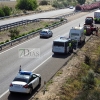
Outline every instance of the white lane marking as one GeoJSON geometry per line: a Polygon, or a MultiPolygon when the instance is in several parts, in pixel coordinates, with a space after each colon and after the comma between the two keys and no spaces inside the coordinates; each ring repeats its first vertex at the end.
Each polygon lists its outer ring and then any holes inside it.
{"type": "Polygon", "coordinates": [[[60,35],[57,36],[52,38],[53,39],[58,38],[60,35]]]}
{"type": "Polygon", "coordinates": [[[21,43],[13,47],[2,52],[0,54],[4,53],[14,48],[19,46],[32,40],[33,39],[40,37],[38,36],[37,36],[33,38],[21,43]]]}
{"type": "Polygon", "coordinates": [[[1,98],[8,92],[10,91],[8,90],[6,91],[1,95],[0,94],[0,98],[1,98]]]}
{"type": "Polygon", "coordinates": [[[35,68],[32,70],[32,72],[39,68],[39,67],[52,57],[52,55],[50,56],[39,65],[35,68]]]}
{"type": "Polygon", "coordinates": [[[66,33],[64,33],[63,36],[61,35],[59,35],[51,39],[61,38],[59,37],[67,37],[68,38],[67,34],[70,34],[68,32],[66,33]]]}
{"type": "MultiPolygon", "coordinates": [[[[39,68],[39,67],[52,57],[52,55],[50,56],[39,65],[35,68],[32,70],[32,72],[39,68]]],[[[8,92],[10,91],[8,90],[6,91],[2,94],[0,95],[0,99],[1,98],[8,92]]]]}

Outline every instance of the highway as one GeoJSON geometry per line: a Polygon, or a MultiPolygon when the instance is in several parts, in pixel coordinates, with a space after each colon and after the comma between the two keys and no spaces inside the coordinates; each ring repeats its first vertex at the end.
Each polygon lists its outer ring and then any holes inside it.
{"type": "Polygon", "coordinates": [[[3,25],[15,22],[29,19],[31,20],[32,19],[43,18],[47,18],[51,17],[49,18],[54,17],[60,15],[61,15],[72,12],[75,10],[73,9],[66,8],[66,9],[55,10],[47,12],[43,12],[41,13],[28,15],[24,16],[16,17],[8,19],[0,20],[0,25],[3,25]]]}
{"type": "Polygon", "coordinates": [[[75,26],[78,26],[80,22],[80,26],[82,26],[87,15],[88,16],[93,16],[93,13],[90,13],[90,14],[80,17],[82,18],[75,19],[75,20],[65,24],[59,27],[52,30],[54,34],[53,37],[46,39],[40,39],[39,36],[36,36],[36,37],[22,43],[16,46],[1,53],[0,54],[0,100],[27,100],[31,97],[30,96],[22,95],[16,96],[15,94],[14,96],[9,93],[8,91],[9,85],[18,72],[20,64],[22,66],[22,70],[26,70],[41,74],[42,78],[42,86],[44,81],[48,81],[55,73],[58,70],[63,66],[70,56],[54,56],[52,52],[52,46],[53,40],[59,38],[60,36],[64,36],[68,37],[69,36],[68,33],[71,28],[75,26]],[[19,48],[40,48],[40,57],[38,58],[19,58],[18,52],[19,48]]]}

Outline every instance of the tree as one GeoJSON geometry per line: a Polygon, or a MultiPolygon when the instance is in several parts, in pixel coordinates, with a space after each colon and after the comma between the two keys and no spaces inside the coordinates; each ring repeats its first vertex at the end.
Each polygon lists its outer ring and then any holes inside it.
{"type": "Polygon", "coordinates": [[[35,0],[18,0],[17,3],[16,8],[23,10],[35,10],[36,9],[38,5],[37,6],[37,1],[35,0]]]}
{"type": "Polygon", "coordinates": [[[11,14],[11,10],[8,6],[4,6],[2,9],[5,14],[5,16],[9,16],[11,14]]]}
{"type": "Polygon", "coordinates": [[[82,4],[80,5],[85,4],[86,0],[77,0],[79,4],[82,4]]]}
{"type": "Polygon", "coordinates": [[[68,2],[64,1],[62,3],[66,8],[68,6],[68,2]]]}
{"type": "Polygon", "coordinates": [[[54,0],[52,6],[56,8],[63,8],[64,7],[63,2],[59,2],[55,0],[55,2],[54,0]]]}
{"type": "Polygon", "coordinates": [[[2,9],[1,7],[0,10],[0,17],[4,17],[5,15],[5,14],[2,9]]]}
{"type": "Polygon", "coordinates": [[[52,6],[56,8],[58,8],[58,2],[55,0],[54,0],[52,6]]]}
{"type": "Polygon", "coordinates": [[[9,30],[11,39],[12,39],[19,36],[19,32],[21,32],[16,28],[9,30]]]}
{"type": "Polygon", "coordinates": [[[42,1],[40,1],[39,5],[48,5],[48,1],[44,0],[42,1]]]}

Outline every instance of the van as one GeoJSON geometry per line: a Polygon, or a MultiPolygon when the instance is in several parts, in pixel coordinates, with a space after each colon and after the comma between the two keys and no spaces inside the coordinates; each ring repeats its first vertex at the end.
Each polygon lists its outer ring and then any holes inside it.
{"type": "Polygon", "coordinates": [[[73,52],[72,40],[68,38],[64,37],[61,37],[53,41],[52,51],[54,54],[58,53],[67,54],[71,52],[73,52]]]}
{"type": "Polygon", "coordinates": [[[100,23],[100,9],[94,12],[94,20],[95,24],[100,23]]]}
{"type": "Polygon", "coordinates": [[[72,41],[73,40],[77,41],[79,44],[84,43],[85,43],[85,37],[86,39],[84,32],[84,27],[79,27],[81,26],[78,27],[74,27],[73,29],[73,26],[71,30],[70,28],[69,37],[72,41]]]}

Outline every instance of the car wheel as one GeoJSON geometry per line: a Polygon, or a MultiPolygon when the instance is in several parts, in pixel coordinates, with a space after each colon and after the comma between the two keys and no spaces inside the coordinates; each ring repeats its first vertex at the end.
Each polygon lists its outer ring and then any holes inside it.
{"type": "Polygon", "coordinates": [[[41,84],[41,76],[39,79],[39,87],[41,84]]]}
{"type": "Polygon", "coordinates": [[[30,94],[32,94],[33,88],[31,86],[29,93],[30,94]]]}
{"type": "Polygon", "coordinates": [[[85,40],[84,38],[83,44],[85,44],[85,40]]]}
{"type": "Polygon", "coordinates": [[[14,93],[10,91],[10,94],[12,94],[14,93]]]}

